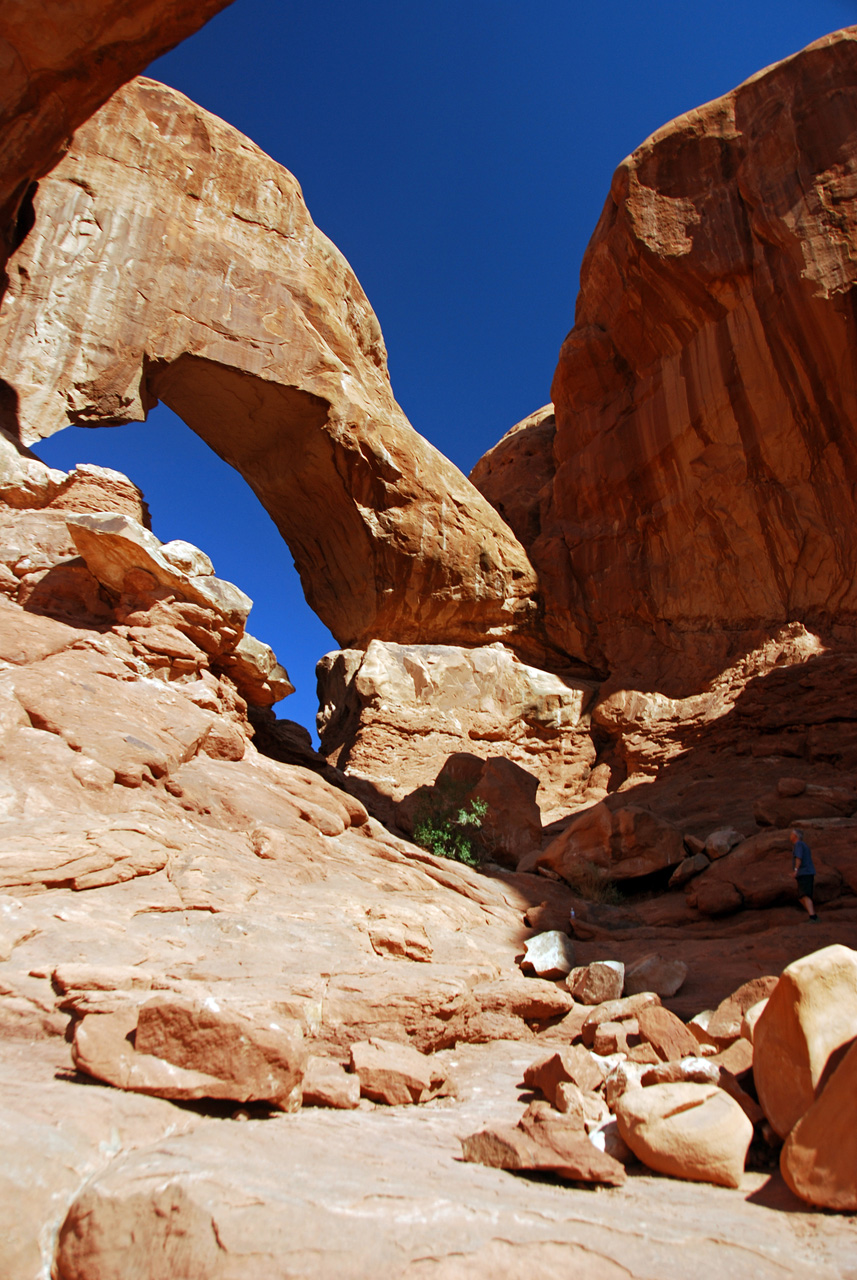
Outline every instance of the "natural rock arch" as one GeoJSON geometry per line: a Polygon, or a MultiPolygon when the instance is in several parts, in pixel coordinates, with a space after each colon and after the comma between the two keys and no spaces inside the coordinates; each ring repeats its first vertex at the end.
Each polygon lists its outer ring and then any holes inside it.
{"type": "Polygon", "coordinates": [[[380,326],[350,266],[312,223],[295,179],[242,135],[171,89],[142,78],[122,88],[76,135],[66,157],[38,187],[34,226],[9,263],[10,285],[0,310],[0,375],[14,392],[14,418],[4,421],[28,444],[71,423],[95,426],[142,420],[160,398],[250,482],[293,552],[309,602],[342,645],[363,646],[371,639],[474,644],[502,639],[535,661],[551,661],[540,635],[535,575],[521,546],[496,512],[450,463],[411,428],[391,393],[380,326]]]}

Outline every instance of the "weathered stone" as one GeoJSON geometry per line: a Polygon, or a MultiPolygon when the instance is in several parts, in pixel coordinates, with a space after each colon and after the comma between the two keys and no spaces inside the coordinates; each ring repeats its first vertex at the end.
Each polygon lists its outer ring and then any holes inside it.
{"type": "Polygon", "coordinates": [[[538,804],[547,822],[564,815],[585,787],[596,754],[584,715],[595,686],[584,680],[556,676],[520,661],[508,647],[496,643],[467,649],[450,644],[403,644],[373,640],[365,650],[346,650],[325,655],[317,668],[320,706],[319,729],[323,753],[354,779],[389,798],[390,812],[410,830],[414,811],[408,794],[448,769],[447,761],[461,757],[458,772],[475,757],[488,757],[481,779],[473,775],[469,786],[492,805],[501,801],[493,835],[500,837],[504,811],[512,813],[521,833],[505,832],[510,844],[506,861],[518,862],[529,849],[539,852],[542,833],[533,780],[538,780],[538,804]],[[502,796],[501,758],[523,769],[525,777],[514,775],[514,794],[502,796]]]}
{"type": "Polygon", "coordinates": [[[683,841],[679,830],[647,810],[630,806],[611,809],[606,803],[599,803],[575,818],[538,858],[537,865],[551,868],[573,883],[576,869],[583,865],[593,866],[607,878],[620,881],[646,875],[681,862],[684,856],[683,841]]]}
{"type": "Polygon", "coordinates": [[[591,1143],[585,1133],[558,1116],[556,1122],[538,1127],[536,1137],[533,1130],[525,1131],[519,1127],[505,1126],[488,1129],[462,1140],[462,1153],[465,1161],[487,1165],[491,1167],[520,1171],[546,1171],[570,1180],[621,1185],[626,1177],[623,1166],[591,1143]]]}
{"type": "Polygon", "coordinates": [[[331,1059],[309,1055],[302,1085],[303,1106],[327,1107],[337,1109],[354,1109],[359,1105],[360,1095],[360,1080],[358,1075],[348,1072],[337,1062],[331,1059]]]}
{"type": "Polygon", "coordinates": [[[369,1041],[356,1043],[351,1046],[351,1068],[359,1078],[361,1095],[374,1101],[393,1106],[407,1105],[424,1101],[438,1092],[445,1082],[445,1075],[437,1069],[428,1056],[409,1045],[374,1038],[369,1041]]]}
{"type": "Polygon", "coordinates": [[[525,971],[533,971],[538,977],[548,979],[563,978],[569,973],[574,963],[574,946],[568,935],[560,931],[548,931],[527,940],[525,944],[526,953],[521,962],[521,968],[525,971]]]}
{"type": "Polygon", "coordinates": [[[552,1105],[557,1106],[557,1090],[563,1082],[571,1082],[584,1093],[596,1092],[604,1081],[604,1068],[590,1052],[581,1046],[571,1046],[541,1058],[525,1070],[524,1082],[527,1087],[540,1091],[552,1105]]]}
{"type": "Polygon", "coordinates": [[[784,1179],[795,1194],[812,1204],[831,1209],[854,1212],[857,1208],[857,1042],[851,1047],[823,1087],[820,1095],[793,1127],[782,1150],[780,1166],[784,1179]]]}
{"type": "Polygon", "coordinates": [[[743,985],[718,1005],[707,1021],[706,1029],[713,1042],[729,1042],[738,1038],[742,1033],[742,1022],[745,1014],[752,1006],[769,997],[779,981],[778,977],[770,975],[753,979],[743,985]]]}
{"type": "Polygon", "coordinates": [[[682,860],[669,879],[669,888],[681,887],[694,877],[704,871],[710,864],[710,858],[703,852],[699,852],[682,860]]]}
{"type": "Polygon", "coordinates": [[[647,1008],[660,1006],[660,997],[652,992],[646,992],[608,1002],[591,1009],[581,1027],[581,1035],[585,1044],[592,1044],[597,1027],[603,1022],[612,1021],[623,1021],[627,1019],[638,1019],[647,1008]]]}
{"type": "Polygon", "coordinates": [[[471,644],[506,638],[541,661],[546,652],[537,616],[535,576],[520,545],[494,510],[454,466],[413,431],[391,394],[382,332],[364,294],[345,260],[310,221],[295,179],[234,129],[164,86],[142,78],[127,85],[77,131],[68,154],[40,184],[34,199],[35,224],[17,251],[0,323],[3,378],[17,392],[19,437],[29,443],[70,423],[139,422],[159,399],[168,404],[250,483],[290,546],[311,605],[343,645],[366,645],[370,639],[471,644]],[[47,366],[30,343],[37,330],[53,354],[47,366]],[[199,288],[200,263],[218,288],[199,288]],[[67,282],[61,299],[49,284],[60,275],[67,282]],[[110,278],[111,288],[92,289],[92,281],[110,278]]]}
{"type": "Polygon", "coordinates": [[[566,979],[566,984],[575,1000],[583,1004],[591,1006],[621,998],[625,980],[625,966],[619,961],[595,961],[584,967],[573,970],[566,979]]]}
{"type": "Polygon", "coordinates": [[[662,1059],[666,1061],[694,1055],[697,1043],[693,1035],[679,1018],[667,1009],[657,1006],[650,1006],[640,1010],[638,1015],[639,1033],[656,1051],[662,1059]]]}
{"type": "Polygon", "coordinates": [[[746,1010],[742,1019],[740,1031],[741,1037],[747,1039],[752,1045],[754,1037],[756,1024],[763,1011],[767,1004],[767,998],[759,1001],[746,1010]]]}
{"type": "Polygon", "coordinates": [[[704,852],[711,861],[724,857],[737,845],[745,839],[745,835],[732,827],[722,827],[711,833],[706,840],[704,852]]]}
{"type": "MultiPolygon", "coordinates": [[[[541,483],[528,489],[509,455],[503,461],[518,490],[534,495],[520,513],[501,486],[490,492],[527,546],[545,592],[547,629],[566,649],[620,675],[621,688],[645,687],[676,698],[695,693],[746,647],[747,636],[810,615],[823,625],[857,616],[857,584],[850,569],[853,532],[846,504],[853,478],[851,458],[834,444],[852,423],[857,374],[846,356],[857,340],[857,320],[840,302],[855,282],[855,221],[837,212],[853,171],[852,111],[856,32],[850,27],[763,71],[730,93],[661,128],[620,165],[583,264],[574,328],[564,343],[552,388],[557,431],[551,447],[530,450],[541,483]],[[784,501],[771,511],[771,485],[784,501]]],[[[527,431],[521,431],[507,452],[527,452],[527,431]]]]}
{"type": "Polygon", "coordinates": [[[839,1059],[857,1035],[857,952],[837,943],[796,961],[784,970],[768,998],[768,1004],[756,1023],[753,1044],[755,1081],[760,1104],[771,1125],[780,1136],[785,1138],[799,1119],[809,1110],[839,1059]]]}
{"type": "Polygon", "coordinates": [[[753,1126],[738,1104],[716,1086],[691,1083],[673,1083],[626,1090],[616,1104],[616,1118],[620,1134],[635,1155],[652,1169],[675,1177],[736,1187],[741,1183],[746,1155],[753,1133],[753,1126]]]}
{"type": "Polygon", "coordinates": [[[162,0],[144,0],[131,15],[119,0],[73,0],[73,4],[52,2],[43,5],[41,21],[35,23],[28,0],[12,0],[4,8],[4,88],[0,126],[0,222],[5,251],[14,241],[15,225],[32,183],[48,172],[64,151],[74,130],[107,100],[119,86],[194,31],[231,0],[183,0],[167,4],[162,0]]]}
{"type": "Polygon", "coordinates": [[[132,591],[128,578],[140,583],[140,574],[151,579],[151,588],[164,587],[183,599],[212,609],[229,623],[242,629],[253,602],[234,585],[216,578],[211,573],[191,574],[162,554],[162,545],[154,535],[129,517],[111,513],[92,514],[70,516],[67,522],[77,549],[96,578],[104,585],[119,594],[132,591]]]}
{"type": "Polygon", "coordinates": [[[201,1003],[170,996],[153,997],[140,1008],[136,1026],[135,1047],[140,1054],[156,1057],[185,1070],[200,1071],[234,1086],[239,1100],[261,1099],[289,1112],[299,1109],[301,1104],[301,1086],[307,1055],[300,1026],[288,1019],[274,1021],[271,1016],[249,1017],[232,1008],[222,1007],[213,996],[201,1003]]]}
{"type": "Polygon", "coordinates": [[[649,955],[625,966],[624,993],[629,996],[647,991],[655,993],[662,998],[672,997],[679,991],[688,974],[688,965],[680,960],[670,960],[657,955],[649,955]]]}

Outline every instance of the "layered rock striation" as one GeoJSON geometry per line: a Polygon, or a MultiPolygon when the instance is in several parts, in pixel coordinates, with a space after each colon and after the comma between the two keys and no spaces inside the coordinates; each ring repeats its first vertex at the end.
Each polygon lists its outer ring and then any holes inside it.
{"type": "Polygon", "coordinates": [[[295,178],[235,130],[163,85],[141,78],[123,89],[77,132],[68,155],[38,187],[34,226],[10,262],[10,284],[0,316],[0,375],[8,386],[5,425],[26,444],[71,424],[94,426],[141,420],[160,398],[247,479],[290,546],[310,604],[344,646],[365,646],[371,639],[474,644],[503,639],[543,659],[535,599],[536,581],[524,550],[494,510],[449,462],[412,429],[392,395],[380,325],[344,257],[311,222],[295,178]]]}
{"type": "Polygon", "coordinates": [[[739,655],[755,648],[784,623],[801,622],[832,642],[857,621],[852,491],[857,471],[854,289],[857,240],[854,194],[857,177],[857,29],[849,27],[760,73],[726,96],[688,113],[659,130],[620,165],[583,263],[575,326],[563,345],[552,389],[556,430],[544,411],[506,437],[474,470],[473,479],[505,516],[530,552],[545,597],[547,627],[555,643],[613,676],[617,687],[655,690],[673,697],[694,693],[739,655]]]}

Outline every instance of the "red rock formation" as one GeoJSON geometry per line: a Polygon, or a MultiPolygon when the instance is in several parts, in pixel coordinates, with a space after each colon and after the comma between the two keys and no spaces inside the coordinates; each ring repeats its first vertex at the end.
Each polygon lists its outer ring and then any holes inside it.
{"type": "Polygon", "coordinates": [[[473,474],[528,547],[546,597],[547,625],[555,643],[614,674],[619,687],[655,688],[676,697],[697,691],[711,676],[785,622],[800,621],[823,634],[857,620],[857,583],[852,491],[857,475],[857,374],[852,286],[857,282],[857,28],[831,35],[655,133],[620,166],[583,264],[575,326],[563,345],[552,391],[556,409],[555,470],[546,501],[544,419],[503,440],[473,474]],[[509,494],[502,474],[533,496],[525,511],[509,494]],[[534,480],[522,487],[516,459],[525,457],[534,480]]]}
{"type": "Polygon", "coordinates": [[[246,478],[289,543],[311,605],[343,644],[364,645],[372,638],[475,644],[506,637],[538,658],[545,654],[537,635],[534,575],[523,549],[493,509],[448,461],[413,431],[392,396],[380,327],[350,267],[326,237],[313,226],[294,178],[236,131],[166,87],[140,79],[121,91],[76,134],[70,153],[38,188],[35,226],[9,264],[11,282],[0,322],[0,372],[18,401],[6,424],[28,443],[73,422],[91,425],[141,420],[160,397],[246,478]]]}
{"type": "Polygon", "coordinates": [[[232,0],[143,0],[130,6],[122,0],[42,0],[36,8],[29,0],[5,0],[0,18],[0,63],[3,69],[0,85],[0,258],[16,244],[16,222],[21,219],[17,234],[26,230],[29,211],[25,203],[31,183],[46,174],[63,153],[73,132],[122,84],[196,30],[232,0]]]}

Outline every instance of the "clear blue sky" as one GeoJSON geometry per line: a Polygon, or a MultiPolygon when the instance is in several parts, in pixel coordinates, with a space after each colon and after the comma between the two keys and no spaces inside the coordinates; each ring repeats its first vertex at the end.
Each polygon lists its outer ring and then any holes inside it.
{"type": "MultiPolygon", "coordinates": [[[[749,75],[838,27],[857,22],[857,0],[659,0],[585,4],[572,0],[304,0],[239,0],[147,71],[233,124],[298,176],[313,219],[348,257],[375,308],[385,335],[394,392],[414,426],[465,471],[515,422],[547,401],[558,348],[572,324],[580,261],[600,212],[616,165],[651,132],[673,117],[734,87],[749,75]]],[[[239,584],[255,601],[249,630],[272,645],[299,689],[277,712],[312,727],[315,712],[314,663],[336,643],[305,605],[288,551],[245,484],[162,406],[144,426],[83,432],[72,428],[39,447],[40,456],[63,469],[86,460],[123,469],[146,491],[158,536],[194,541],[212,557],[218,574],[239,584]]]]}

